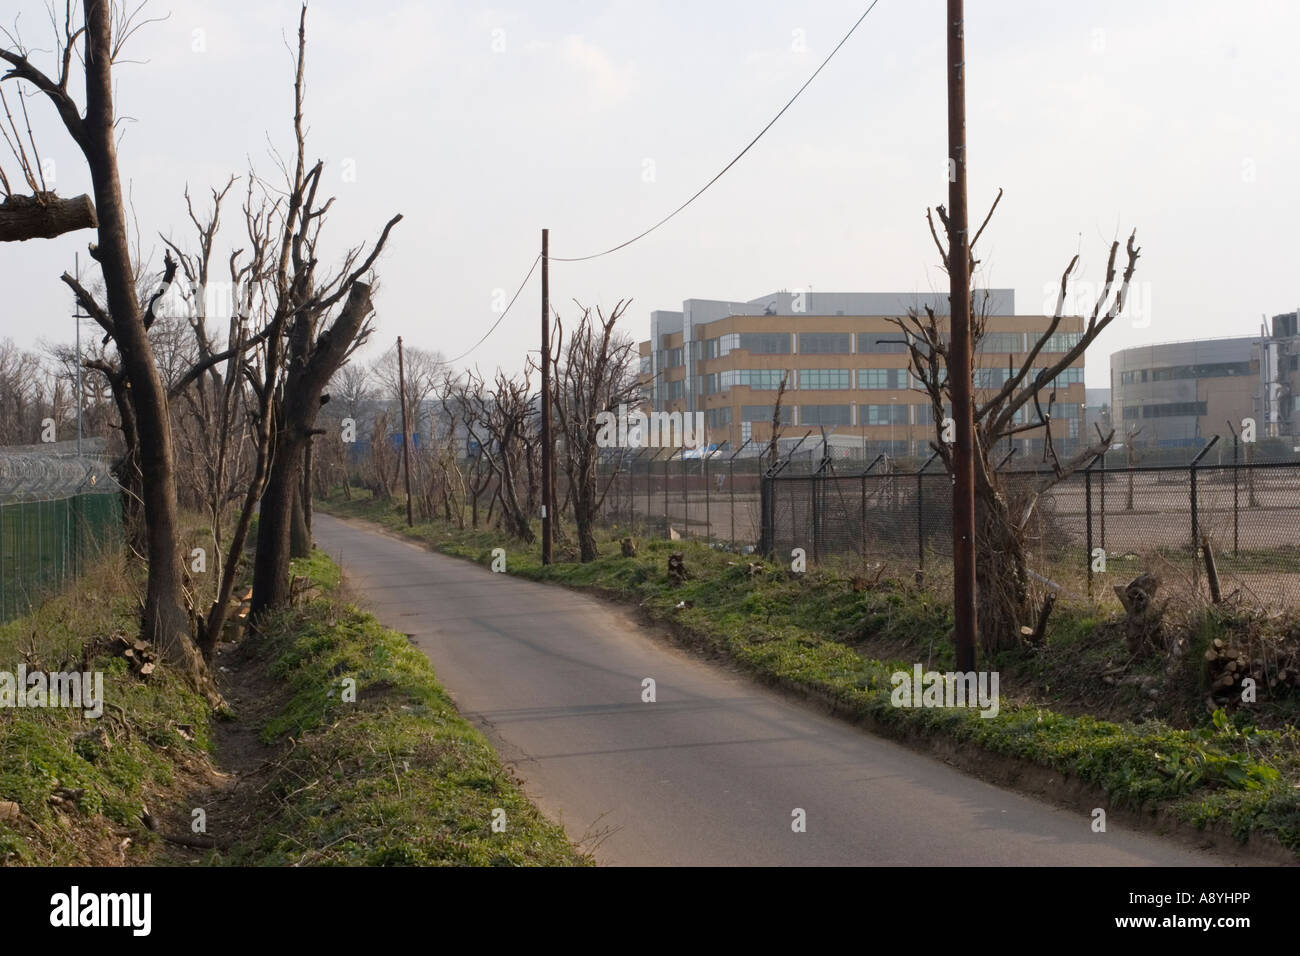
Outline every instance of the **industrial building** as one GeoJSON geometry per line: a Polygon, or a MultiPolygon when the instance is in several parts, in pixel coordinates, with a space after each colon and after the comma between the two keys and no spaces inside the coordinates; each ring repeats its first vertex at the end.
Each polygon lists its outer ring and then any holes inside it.
{"type": "Polygon", "coordinates": [[[1296,312],[1277,315],[1261,325],[1259,335],[1154,344],[1122,350],[1111,355],[1111,413],[1119,441],[1127,433],[1140,429],[1138,441],[1152,447],[1199,447],[1216,434],[1224,436],[1241,429],[1243,419],[1254,419],[1257,439],[1279,439],[1290,447],[1300,443],[1300,337],[1297,333],[1296,312]]]}
{"type": "MultiPolygon", "coordinates": [[[[744,302],[686,299],[680,311],[652,311],[650,339],[640,344],[640,378],[644,403],[658,411],[703,412],[708,443],[730,449],[761,448],[770,440],[776,397],[783,378],[781,445],[788,447],[810,431],[833,436],[832,446],[861,448],[863,455],[887,454],[896,457],[925,455],[936,434],[929,398],[909,373],[909,352],[903,333],[891,319],[931,307],[946,326],[947,296],[899,293],[823,293],[782,291],[744,302]]],[[[976,400],[1001,386],[1049,326],[1050,316],[1015,314],[1013,289],[977,290],[974,310],[988,318],[976,358],[976,400]]],[[[1053,382],[1055,401],[1051,409],[1053,442],[1065,452],[1078,440],[1084,407],[1084,360],[1081,356],[1053,382]]],[[[1037,360],[1036,368],[1046,367],[1079,342],[1085,319],[1065,316],[1037,360]]],[[[1018,434],[1019,447],[1030,453],[1043,442],[1042,428],[1018,434]]]]}

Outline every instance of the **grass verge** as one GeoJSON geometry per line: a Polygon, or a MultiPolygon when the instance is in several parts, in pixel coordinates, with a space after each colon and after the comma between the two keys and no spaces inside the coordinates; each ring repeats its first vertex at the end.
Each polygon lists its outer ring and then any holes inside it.
{"type": "Polygon", "coordinates": [[[338,597],[339,569],[320,551],[294,565],[294,572],[311,580],[317,592],[299,605],[282,610],[266,621],[260,634],[246,642],[244,664],[262,668],[284,691],[261,728],[262,741],[285,752],[272,760],[268,780],[258,780],[260,798],[242,816],[238,843],[209,855],[208,863],[243,865],[579,865],[590,861],[571,846],[562,828],[546,820],[530,803],[480,732],[459,714],[437,681],[427,658],[398,633],[381,626],[374,617],[338,597]]]}
{"type": "Polygon", "coordinates": [[[531,805],[482,735],[457,713],[425,658],[400,635],[340,598],[338,568],[318,552],[293,568],[313,583],[311,596],[268,621],[265,629],[221,661],[239,658],[264,693],[257,711],[261,766],[230,791],[221,741],[241,717],[213,714],[206,700],[164,665],[142,678],[114,650],[113,635],[136,635],[143,574],[120,553],[103,553],[75,585],[24,617],[0,626],[0,672],[99,671],[103,676],[103,716],[87,717],[81,708],[0,706],[0,865],[149,865],[200,862],[216,865],[581,865],[591,862],[531,805]],[[188,836],[192,806],[212,808],[207,832],[222,843],[221,850],[179,850],[161,834],[188,836]],[[344,700],[344,679],[355,680],[355,701],[344,700]]]}
{"type": "MultiPolygon", "coordinates": [[[[1300,855],[1300,736],[1295,727],[1295,700],[1273,704],[1262,727],[1252,711],[1197,713],[1200,653],[1225,623],[1206,618],[1180,668],[1167,675],[1162,702],[1141,694],[1148,684],[1115,687],[1104,679],[1126,657],[1120,635],[1086,607],[1058,608],[1046,651],[1008,652],[985,665],[1002,673],[1001,708],[989,719],[970,709],[893,707],[891,675],[921,663],[926,670],[952,670],[951,607],[936,593],[888,578],[856,591],[851,570],[823,567],[795,577],[772,564],[715,550],[697,542],[642,541],[635,558],[619,555],[616,529],[603,536],[601,557],[586,565],[563,559],[542,567],[537,547],[522,547],[502,533],[426,524],[409,529],[396,505],[372,501],[354,491],[352,501],[332,497],[321,510],[370,520],[450,554],[488,564],[494,547],[506,548],[509,573],[591,591],[637,605],[650,620],[665,625],[692,647],[723,656],[763,680],[828,702],[839,712],[903,739],[941,741],[1062,774],[1106,794],[1111,806],[1213,831],[1300,855]],[[692,578],[676,588],[667,580],[666,559],[675,550],[683,553],[692,578]]],[[[1125,666],[1141,672],[1145,664],[1130,661],[1125,666]]]]}
{"type": "Polygon", "coordinates": [[[144,680],[132,673],[125,658],[109,652],[113,634],[136,635],[139,580],[120,553],[106,553],[88,564],[88,571],[74,587],[51,598],[31,614],[0,626],[0,669],[14,675],[22,664],[28,672],[102,672],[104,703],[102,717],[85,717],[84,708],[0,708],[0,862],[11,865],[114,865],[151,863],[161,848],[159,837],[145,827],[141,813],[207,781],[210,734],[208,702],[164,666],[144,680]]]}

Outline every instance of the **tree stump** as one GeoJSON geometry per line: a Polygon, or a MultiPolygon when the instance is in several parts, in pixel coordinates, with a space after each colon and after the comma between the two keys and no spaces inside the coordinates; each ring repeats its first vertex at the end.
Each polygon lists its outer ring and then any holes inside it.
{"type": "Polygon", "coordinates": [[[1136,654],[1145,649],[1155,649],[1161,646],[1163,614],[1166,606],[1155,602],[1155,596],[1160,584],[1159,578],[1148,572],[1140,575],[1124,587],[1115,584],[1113,589],[1125,610],[1127,636],[1126,641],[1130,654],[1136,654]]]}
{"type": "Polygon", "coordinates": [[[674,586],[680,585],[689,578],[689,574],[685,567],[683,554],[679,552],[674,552],[669,557],[667,563],[667,571],[670,584],[674,586]]]}
{"type": "Polygon", "coordinates": [[[635,557],[637,553],[636,540],[630,537],[624,537],[621,542],[621,552],[623,557],[635,557]]]}

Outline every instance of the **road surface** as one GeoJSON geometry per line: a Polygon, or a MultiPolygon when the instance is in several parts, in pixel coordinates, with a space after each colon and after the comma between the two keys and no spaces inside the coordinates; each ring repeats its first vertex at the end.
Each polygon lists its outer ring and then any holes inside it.
{"type": "Polygon", "coordinates": [[[529,582],[441,554],[366,526],[317,513],[313,521],[316,541],[341,563],[350,585],[384,624],[404,633],[430,658],[442,683],[464,714],[481,728],[523,781],[530,798],[601,863],[620,865],[1204,865],[1223,861],[1210,853],[1109,824],[1106,833],[1092,833],[1089,813],[1063,810],[970,777],[944,764],[832,718],[666,643],[621,609],[564,588],[529,582]],[[655,679],[656,702],[641,701],[645,677],[655,679]],[[795,810],[805,811],[806,831],[794,832],[795,810]]]}

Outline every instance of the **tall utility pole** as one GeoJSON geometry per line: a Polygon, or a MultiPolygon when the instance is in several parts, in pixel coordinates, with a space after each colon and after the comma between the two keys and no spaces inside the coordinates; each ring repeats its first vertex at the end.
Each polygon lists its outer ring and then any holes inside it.
{"type": "Polygon", "coordinates": [[[976,603],[974,479],[974,434],[972,388],[969,240],[967,202],[967,168],[965,112],[964,19],[963,0],[947,0],[949,187],[949,210],[950,342],[948,378],[954,415],[956,446],[953,461],[953,536],[954,610],[957,671],[975,671],[976,603]]]}
{"type": "Polygon", "coordinates": [[[406,504],[408,527],[413,527],[413,508],[409,462],[409,431],[407,417],[407,407],[404,374],[404,365],[402,339],[399,335],[397,341],[397,348],[399,363],[399,387],[403,436],[402,450],[405,479],[406,504]]]}
{"type": "Polygon", "coordinates": [[[552,561],[552,522],[551,507],[553,500],[553,447],[551,433],[550,347],[549,334],[549,230],[544,228],[542,232],[541,273],[541,398],[542,468],[542,564],[549,565],[552,561]]]}

